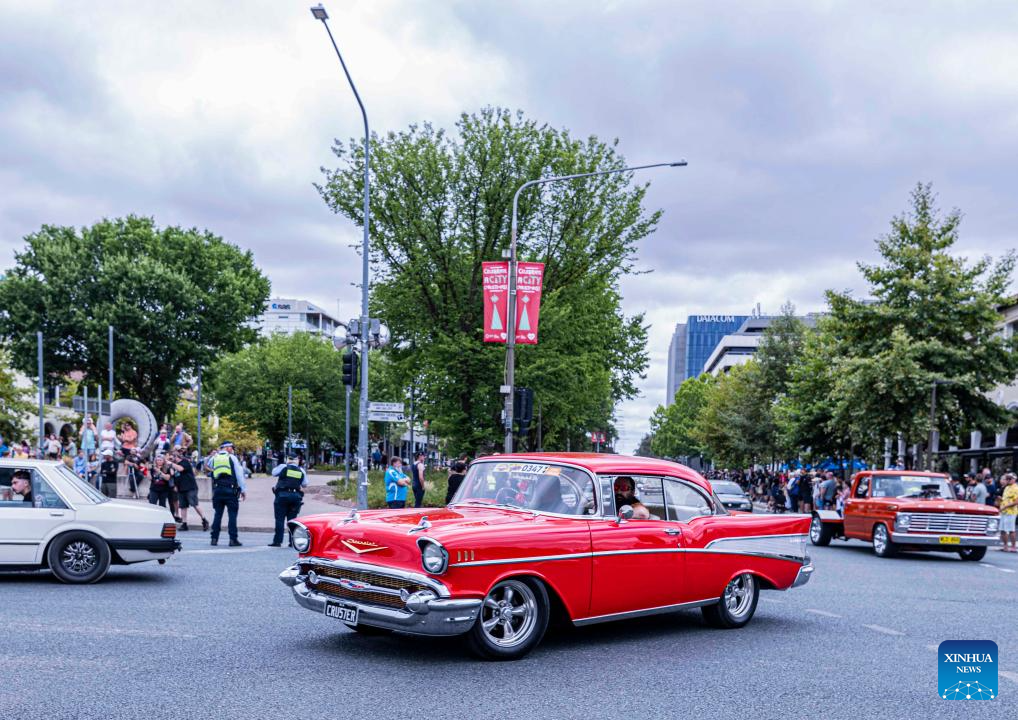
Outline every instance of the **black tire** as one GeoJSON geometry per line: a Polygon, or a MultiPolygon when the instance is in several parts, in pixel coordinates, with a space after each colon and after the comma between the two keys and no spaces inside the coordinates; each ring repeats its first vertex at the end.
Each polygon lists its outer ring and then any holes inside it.
{"type": "Polygon", "coordinates": [[[85,584],[96,582],[106,575],[111,563],[111,551],[106,542],[94,534],[83,531],[72,531],[57,537],[50,545],[47,552],[48,566],[56,577],[64,583],[85,584]]]}
{"type": "Polygon", "coordinates": [[[971,547],[960,550],[958,553],[962,560],[969,561],[981,561],[985,556],[987,551],[987,547],[971,547]]]}
{"type": "Polygon", "coordinates": [[[874,551],[877,556],[883,558],[889,558],[894,557],[897,553],[898,548],[896,544],[891,541],[889,531],[884,523],[879,523],[873,528],[872,541],[874,551]]]}
{"type": "Polygon", "coordinates": [[[824,547],[829,545],[834,535],[833,528],[823,522],[818,515],[814,514],[812,517],[810,529],[810,540],[813,545],[824,547]]]}
{"type": "Polygon", "coordinates": [[[472,652],[483,659],[503,661],[519,659],[528,654],[542,639],[547,629],[550,616],[550,604],[547,591],[543,583],[535,579],[514,577],[499,582],[489,591],[479,611],[477,620],[465,637],[472,652]]]}
{"type": "Polygon", "coordinates": [[[391,629],[361,624],[351,625],[347,623],[347,627],[356,632],[365,636],[383,636],[391,634],[393,632],[391,629]]]}
{"type": "Polygon", "coordinates": [[[702,607],[701,611],[706,623],[712,627],[723,629],[732,629],[744,626],[752,619],[759,599],[759,583],[754,575],[750,573],[744,573],[733,578],[727,586],[717,603],[702,607]]]}

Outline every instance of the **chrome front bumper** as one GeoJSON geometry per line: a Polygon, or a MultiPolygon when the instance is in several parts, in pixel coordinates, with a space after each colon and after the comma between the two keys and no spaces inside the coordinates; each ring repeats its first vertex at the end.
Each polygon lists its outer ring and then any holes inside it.
{"type": "Polygon", "coordinates": [[[951,551],[958,548],[973,547],[990,547],[999,544],[999,537],[995,535],[979,535],[975,536],[957,535],[952,536],[948,533],[940,534],[927,534],[891,532],[891,541],[897,544],[916,546],[935,546],[945,551],[951,551]],[[939,539],[945,535],[960,538],[960,543],[941,543],[939,539]]]}
{"type": "Polygon", "coordinates": [[[796,577],[791,586],[793,588],[805,585],[810,579],[814,571],[814,566],[811,562],[806,563],[799,570],[796,577]]]}
{"type": "Polygon", "coordinates": [[[291,587],[296,601],[302,607],[324,615],[327,599],[358,609],[358,623],[412,634],[436,636],[458,635],[467,632],[475,623],[482,601],[478,599],[433,598],[419,604],[415,612],[405,608],[401,610],[332,597],[309,588],[299,574],[298,566],[293,566],[280,573],[279,578],[283,583],[291,587]]]}

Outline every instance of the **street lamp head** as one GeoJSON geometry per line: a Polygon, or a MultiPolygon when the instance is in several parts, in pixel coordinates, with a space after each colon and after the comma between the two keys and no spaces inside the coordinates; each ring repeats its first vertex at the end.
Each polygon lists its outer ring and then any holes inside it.
{"type": "Polygon", "coordinates": [[[670,166],[673,167],[681,167],[686,166],[688,165],[687,160],[683,159],[676,162],[671,163],[670,166]]]}
{"type": "Polygon", "coordinates": [[[323,21],[327,20],[328,16],[326,10],[322,4],[320,4],[310,8],[314,18],[323,21]]]}
{"type": "Polygon", "coordinates": [[[343,326],[339,326],[333,331],[332,340],[333,345],[336,350],[342,350],[351,344],[351,339],[348,334],[348,329],[343,326]]]}
{"type": "Polygon", "coordinates": [[[373,344],[374,348],[380,348],[388,346],[391,341],[391,333],[386,324],[380,324],[380,325],[376,333],[374,333],[373,344]]]}

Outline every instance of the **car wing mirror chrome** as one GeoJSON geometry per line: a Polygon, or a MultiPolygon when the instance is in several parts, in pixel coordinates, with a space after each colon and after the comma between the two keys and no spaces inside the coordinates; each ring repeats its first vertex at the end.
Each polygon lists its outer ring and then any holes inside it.
{"type": "Polygon", "coordinates": [[[616,519],[616,525],[619,525],[633,518],[634,511],[631,505],[624,505],[619,508],[618,515],[616,519]]]}

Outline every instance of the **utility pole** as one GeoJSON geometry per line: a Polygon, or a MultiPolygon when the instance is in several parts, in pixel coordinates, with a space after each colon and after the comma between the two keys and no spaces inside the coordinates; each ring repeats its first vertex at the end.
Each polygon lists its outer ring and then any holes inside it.
{"type": "Polygon", "coordinates": [[[112,405],[114,398],[114,362],[113,358],[114,340],[114,329],[112,325],[108,325],[108,385],[110,409],[110,413],[112,418],[112,405]]]}
{"type": "Polygon", "coordinates": [[[345,385],[345,430],[344,453],[344,489],[348,489],[350,477],[350,402],[352,389],[350,385],[345,385]]]}
{"type": "Polygon", "coordinates": [[[38,390],[38,426],[39,430],[38,439],[38,444],[40,456],[42,455],[44,436],[44,391],[43,368],[43,335],[41,331],[37,331],[37,338],[38,390]]]}
{"type": "Polygon", "coordinates": [[[288,431],[285,451],[287,456],[290,454],[292,441],[292,385],[288,385],[288,431]]]}
{"type": "Polygon", "coordinates": [[[199,461],[203,458],[201,439],[202,427],[202,411],[201,407],[202,387],[202,369],[199,365],[197,372],[197,426],[196,430],[197,440],[197,445],[199,461]]]}

